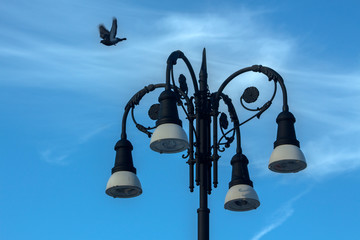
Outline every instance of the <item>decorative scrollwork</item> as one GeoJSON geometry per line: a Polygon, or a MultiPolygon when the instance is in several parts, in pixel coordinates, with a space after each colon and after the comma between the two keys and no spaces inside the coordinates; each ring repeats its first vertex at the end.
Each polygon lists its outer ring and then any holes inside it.
{"type": "Polygon", "coordinates": [[[226,129],[228,128],[229,122],[227,118],[227,115],[225,113],[221,113],[219,121],[220,125],[221,128],[226,129]]]}
{"type": "Polygon", "coordinates": [[[272,102],[273,101],[269,101],[267,102],[260,108],[258,113],[256,115],[257,118],[259,119],[262,113],[263,113],[271,106],[272,102]]]}
{"type": "MultiPolygon", "coordinates": [[[[131,116],[134,123],[138,130],[146,134],[150,138],[153,133],[148,130],[152,130],[156,128],[156,126],[152,127],[146,127],[136,121],[134,111],[136,105],[138,105],[142,98],[148,93],[158,88],[165,87],[165,84],[150,84],[139,91],[129,100],[125,108],[125,112],[122,125],[122,135],[126,136],[125,130],[126,128],[126,116],[131,109],[131,116]]],[[[172,84],[171,87],[178,96],[178,105],[181,106],[187,116],[188,119],[194,119],[194,105],[191,99],[179,88],[172,84]],[[184,105],[188,106],[186,111],[184,105]]],[[[158,120],[158,115],[160,104],[157,103],[152,105],[148,111],[148,114],[151,120],[158,120]]]]}
{"type": "MultiPolygon", "coordinates": [[[[226,129],[225,126],[229,125],[224,123],[227,122],[227,117],[225,113],[221,113],[219,121],[220,123],[220,128],[222,135],[215,146],[220,152],[224,151],[226,147],[227,148],[231,146],[229,145],[235,140],[234,135],[235,137],[236,130],[240,126],[251,120],[256,117],[259,118],[271,105],[274,98],[276,94],[277,86],[276,81],[274,81],[274,92],[270,100],[265,103],[262,107],[251,108],[247,107],[244,103],[248,104],[253,103],[257,101],[259,96],[259,91],[256,87],[252,86],[245,89],[240,99],[241,104],[246,110],[251,111],[257,112],[252,116],[244,121],[240,123],[233,105],[230,98],[225,94],[221,93],[220,97],[225,103],[228,107],[228,111],[230,115],[231,120],[234,124],[234,127],[229,130],[225,132],[226,129]],[[223,148],[219,147],[223,145],[223,148]]],[[[216,110],[220,102],[216,101],[216,97],[217,93],[215,93],[210,96],[214,117],[216,114],[216,110]]],[[[273,74],[270,70],[268,74],[273,74]]]]}
{"type": "Polygon", "coordinates": [[[188,92],[188,87],[186,81],[186,77],[182,74],[180,74],[178,81],[179,81],[180,88],[187,96],[188,92]]]}
{"type": "Polygon", "coordinates": [[[230,147],[230,145],[234,140],[234,136],[228,137],[225,136],[225,139],[228,140],[224,143],[219,143],[221,144],[219,145],[224,144],[225,147],[228,148],[230,147]]]}
{"type": "Polygon", "coordinates": [[[150,138],[152,134],[149,130],[155,129],[155,127],[146,127],[138,123],[137,122],[134,115],[134,111],[135,107],[131,108],[131,113],[132,119],[135,124],[135,125],[139,131],[143,132],[144,133],[150,138]]]}
{"type": "Polygon", "coordinates": [[[149,127],[147,128],[140,124],[136,124],[137,129],[142,132],[148,135],[149,139],[151,137],[152,133],[147,130],[149,130],[154,129],[149,127]]]}
{"type": "Polygon", "coordinates": [[[231,143],[234,141],[234,137],[235,131],[233,131],[233,135],[229,137],[225,136],[228,134],[225,134],[224,129],[226,130],[228,128],[229,122],[225,113],[221,113],[219,120],[220,125],[220,129],[223,135],[219,141],[218,146],[219,147],[220,145],[224,145],[225,148],[229,148],[231,143]],[[220,141],[224,138],[226,141],[227,142],[222,142],[220,141]]]}
{"type": "MultiPolygon", "coordinates": [[[[190,153],[189,149],[188,149],[186,154],[183,154],[182,157],[183,159],[187,159],[189,157],[190,153]]],[[[189,163],[191,161],[189,158],[189,163]]]]}
{"type": "Polygon", "coordinates": [[[218,151],[220,152],[224,152],[225,151],[225,147],[220,148],[220,146],[218,146],[218,151]]]}
{"type": "Polygon", "coordinates": [[[242,100],[243,98],[245,102],[248,103],[252,103],[256,101],[258,99],[259,93],[258,89],[255,87],[251,86],[251,87],[246,88],[243,93],[241,97],[242,100]]]}
{"type": "Polygon", "coordinates": [[[148,116],[149,114],[150,119],[155,120],[159,119],[158,118],[158,115],[160,107],[160,104],[153,104],[148,111],[148,116]]]}
{"type": "Polygon", "coordinates": [[[156,86],[152,84],[149,85],[145,87],[134,95],[129,101],[126,106],[125,108],[129,107],[133,107],[132,108],[139,104],[140,100],[148,93],[152,91],[156,88],[156,86]]]}
{"type": "Polygon", "coordinates": [[[272,69],[261,65],[253,65],[252,67],[254,72],[260,72],[266,75],[269,79],[270,82],[272,80],[277,81],[282,81],[282,79],[280,75],[272,69]]]}
{"type": "Polygon", "coordinates": [[[262,107],[252,108],[245,106],[244,101],[247,103],[251,103],[256,101],[259,95],[258,89],[254,87],[250,87],[246,89],[240,99],[240,104],[241,102],[242,107],[249,111],[256,111],[257,113],[251,117],[240,124],[239,125],[239,126],[249,121],[255,117],[260,118],[260,117],[270,106],[276,94],[277,90],[277,85],[275,80],[274,83],[274,91],[272,96],[270,100],[265,103],[262,107]]]}

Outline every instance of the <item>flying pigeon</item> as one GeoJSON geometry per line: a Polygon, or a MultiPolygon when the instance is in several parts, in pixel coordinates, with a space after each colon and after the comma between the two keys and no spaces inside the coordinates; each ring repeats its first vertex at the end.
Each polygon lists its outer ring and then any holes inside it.
{"type": "Polygon", "coordinates": [[[112,25],[110,32],[106,29],[104,25],[100,24],[99,27],[100,37],[104,40],[101,40],[101,43],[107,46],[110,46],[115,45],[119,42],[127,39],[125,38],[118,38],[116,37],[117,31],[117,20],[114,16],[113,20],[112,25]]]}

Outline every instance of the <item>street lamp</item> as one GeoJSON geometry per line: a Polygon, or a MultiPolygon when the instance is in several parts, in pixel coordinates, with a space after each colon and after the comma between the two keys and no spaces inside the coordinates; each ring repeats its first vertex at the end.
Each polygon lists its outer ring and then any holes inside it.
{"type": "Polygon", "coordinates": [[[296,119],[289,111],[287,100],[287,94],[283,79],[279,74],[270,68],[259,65],[244,68],[230,75],[221,85],[217,92],[210,93],[207,82],[206,50],[203,49],[202,63],[198,82],[195,76],[192,66],[184,54],[180,51],[175,51],[167,58],[166,83],[150,84],[135,94],[126,105],[123,117],[121,138],[115,145],[116,154],[115,165],[106,187],[106,193],[115,198],[126,198],[138,196],[143,192],[134,167],[131,152],[133,148],[126,135],[126,122],[129,111],[137,128],[151,137],[150,148],[158,153],[175,153],[187,150],[187,155],[182,157],[188,159],[190,180],[190,191],[193,192],[194,186],[194,165],[195,167],[195,181],[200,190],[200,206],[198,210],[198,239],[203,240],[209,239],[209,221],[208,196],[211,192],[212,184],[216,188],[218,183],[218,161],[220,157],[218,153],[224,150],[221,146],[229,147],[236,140],[236,152],[231,161],[232,169],[232,175],[228,191],[225,198],[224,208],[233,211],[245,211],[256,209],[260,204],[259,198],[253,187],[253,183],[250,179],[247,166],[249,162],[246,156],[242,153],[240,135],[240,126],[257,117],[258,117],[269,108],[276,94],[278,83],[282,89],[283,103],[282,111],[276,119],[278,126],[277,136],[268,166],[271,171],[282,173],[291,173],[301,171],[307,167],[305,158],[299,147],[299,142],[296,138],[294,124],[296,119]],[[269,80],[274,82],[274,92],[270,100],[265,103],[262,107],[254,109],[247,107],[244,103],[253,103],[258,99],[259,91],[254,87],[246,88],[240,99],[241,104],[245,109],[256,112],[253,116],[244,121],[240,122],[231,100],[222,90],[234,79],[245,72],[258,72],[267,76],[269,80]],[[149,111],[149,115],[152,120],[156,120],[156,128],[152,134],[153,128],[144,126],[136,122],[133,112],[136,105],[138,105],[143,97],[158,88],[165,88],[159,97],[159,104],[152,105],[149,111]],[[186,65],[190,73],[194,89],[194,96],[189,96],[185,75],[179,74],[179,88],[175,83],[173,68],[178,59],[182,59],[186,65]],[[188,137],[182,127],[182,122],[179,117],[178,106],[182,107],[189,123],[188,137]],[[219,105],[221,99],[227,107],[228,113],[233,124],[233,128],[225,132],[228,127],[227,114],[219,112],[219,105]],[[218,130],[220,126],[222,137],[218,138],[218,130]]]}

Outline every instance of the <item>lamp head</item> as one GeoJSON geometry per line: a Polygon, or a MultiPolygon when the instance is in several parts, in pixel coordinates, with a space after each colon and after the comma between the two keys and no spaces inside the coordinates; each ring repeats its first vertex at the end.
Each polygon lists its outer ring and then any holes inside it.
{"type": "Polygon", "coordinates": [[[229,184],[229,189],[226,195],[224,207],[225,209],[233,211],[246,211],[256,209],[260,204],[259,199],[257,194],[253,188],[253,184],[249,177],[247,165],[248,165],[248,160],[245,155],[241,154],[242,153],[238,153],[231,159],[232,171],[232,178],[229,184]]]}
{"type": "Polygon", "coordinates": [[[228,191],[226,195],[225,201],[224,208],[231,211],[247,211],[255,209],[260,206],[260,202],[257,194],[253,188],[252,186],[245,184],[239,184],[231,187],[228,191]]]}
{"type": "Polygon", "coordinates": [[[158,119],[156,123],[156,128],[151,138],[150,143],[150,148],[156,152],[165,153],[175,153],[180,152],[186,150],[189,146],[187,136],[185,132],[182,127],[182,123],[179,118],[176,104],[177,100],[174,92],[170,90],[165,90],[160,94],[159,99],[160,105],[158,119]]]}
{"type": "Polygon", "coordinates": [[[128,198],[135,197],[141,194],[142,190],[140,182],[136,175],[136,170],[133,165],[133,162],[131,152],[133,148],[130,142],[126,139],[121,139],[116,143],[115,148],[116,153],[115,164],[114,168],[112,170],[112,174],[108,181],[106,188],[106,194],[115,198],[128,198]]]}
{"type": "Polygon", "coordinates": [[[135,173],[128,171],[117,171],[112,174],[108,181],[106,188],[106,194],[115,198],[130,198],[135,197],[141,194],[142,190],[140,182],[138,178],[135,173]]]}
{"type": "Polygon", "coordinates": [[[271,155],[269,163],[269,169],[275,172],[284,173],[294,173],[302,170],[306,168],[307,164],[306,163],[305,157],[299,147],[300,147],[299,141],[296,138],[294,125],[295,121],[295,117],[289,111],[284,111],[279,114],[276,120],[278,124],[277,138],[274,144],[274,149],[271,155]]]}
{"type": "Polygon", "coordinates": [[[176,124],[172,123],[166,123],[158,126],[155,130],[152,136],[150,143],[150,148],[155,151],[161,153],[175,153],[180,152],[186,150],[189,146],[187,136],[185,132],[182,127],[176,124]]]}

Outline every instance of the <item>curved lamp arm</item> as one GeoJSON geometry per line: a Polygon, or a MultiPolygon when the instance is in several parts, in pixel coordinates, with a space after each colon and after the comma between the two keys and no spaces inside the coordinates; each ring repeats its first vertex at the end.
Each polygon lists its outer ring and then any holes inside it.
{"type": "MultiPolygon", "coordinates": [[[[239,120],[234,106],[231,100],[226,94],[222,93],[221,98],[227,106],[231,121],[233,122],[236,138],[236,153],[242,154],[241,143],[241,137],[239,120]]],[[[214,175],[213,183],[215,188],[217,187],[218,181],[218,160],[220,157],[218,154],[218,147],[219,147],[217,131],[218,127],[218,113],[217,113],[213,115],[213,152],[212,159],[214,164],[213,167],[213,177],[214,175]]]]}
{"type": "MultiPolygon", "coordinates": [[[[234,131],[235,129],[237,147],[236,150],[237,154],[242,154],[241,143],[240,126],[250,120],[256,116],[258,117],[265,111],[270,107],[272,101],[275,96],[276,92],[276,84],[278,81],[282,89],[283,97],[283,111],[288,112],[287,93],[284,83],[283,78],[274,70],[270,68],[259,65],[253,65],[253,66],[241,69],[237,71],[231,75],[224,81],[215,94],[215,97],[213,101],[213,114],[214,118],[213,123],[213,145],[214,153],[213,151],[214,171],[214,186],[218,185],[217,174],[217,162],[219,158],[218,151],[217,127],[219,102],[221,98],[228,107],[228,111],[232,120],[234,124],[234,131]],[[266,103],[261,109],[259,113],[255,115],[241,124],[240,123],[236,112],[231,100],[228,96],[223,93],[224,88],[235,78],[240,75],[249,71],[258,72],[262,73],[268,77],[269,81],[274,80],[275,90],[271,100],[266,103]]],[[[247,108],[243,104],[243,107],[247,108]]]]}
{"type": "Polygon", "coordinates": [[[139,91],[129,100],[125,107],[125,110],[123,116],[122,122],[122,126],[121,139],[126,138],[126,123],[128,114],[130,110],[131,109],[135,107],[135,105],[138,105],[141,99],[148,93],[154,90],[159,87],[160,87],[159,84],[153,85],[155,84],[150,84],[139,91]]]}
{"type": "Polygon", "coordinates": [[[217,113],[219,100],[222,92],[227,85],[229,83],[236,77],[239,75],[250,71],[263,73],[265,75],[269,78],[269,81],[274,80],[274,81],[279,83],[281,87],[283,95],[283,111],[286,112],[289,110],[287,97],[287,93],[283,79],[276,71],[268,67],[265,67],[261,65],[252,65],[254,66],[244,68],[235,72],[226,79],[219,88],[215,98],[215,103],[214,105],[217,113]]]}
{"type": "MultiPolygon", "coordinates": [[[[133,109],[137,104],[138,106],[141,100],[146,94],[151,92],[158,88],[166,88],[166,84],[162,83],[157,83],[159,84],[151,84],[147,86],[146,86],[135,94],[133,96],[128,102],[125,107],[125,109],[122,120],[122,124],[121,139],[127,138],[126,131],[126,123],[129,112],[132,108],[133,109]]],[[[188,109],[189,112],[192,113],[194,108],[193,104],[185,93],[180,89],[175,86],[171,85],[170,87],[176,89],[186,101],[188,109]]],[[[142,125],[136,123],[136,127],[140,130],[144,130],[142,125]]]]}
{"type": "Polygon", "coordinates": [[[190,73],[192,80],[195,92],[196,93],[199,91],[197,82],[194,71],[189,61],[185,55],[184,54],[184,53],[179,50],[178,50],[171,53],[167,60],[166,77],[166,90],[169,90],[171,86],[170,81],[170,73],[172,70],[174,65],[176,65],[178,59],[181,58],[185,63],[190,73]]]}
{"type": "Polygon", "coordinates": [[[230,118],[233,123],[236,137],[236,153],[242,153],[241,144],[241,139],[240,126],[239,119],[234,106],[232,103],[232,101],[229,97],[229,96],[223,93],[222,92],[221,97],[226,105],[227,105],[230,118]]]}

